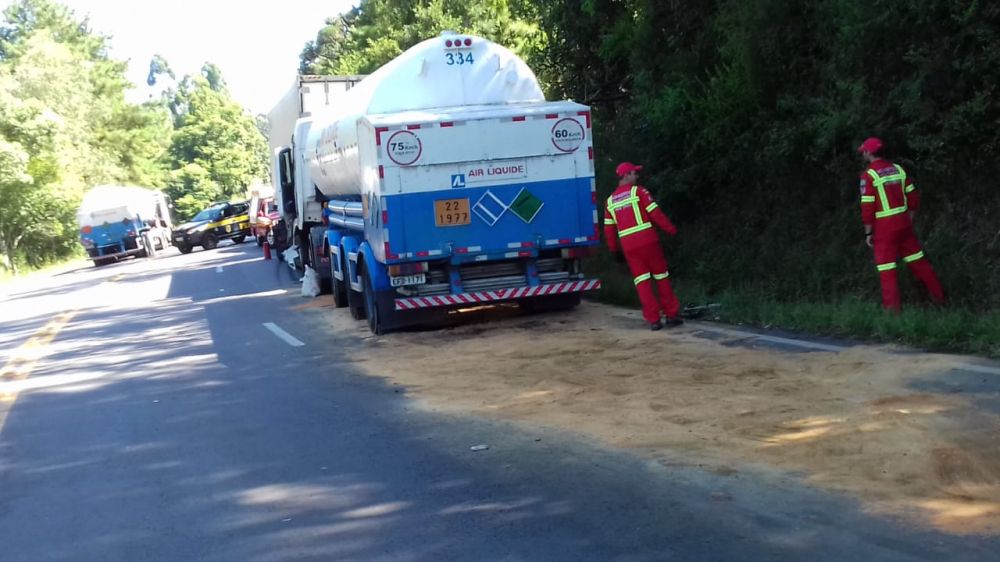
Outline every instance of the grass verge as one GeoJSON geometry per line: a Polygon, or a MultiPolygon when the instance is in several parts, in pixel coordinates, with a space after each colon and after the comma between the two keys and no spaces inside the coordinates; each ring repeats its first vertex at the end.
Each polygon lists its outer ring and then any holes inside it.
{"type": "MultiPolygon", "coordinates": [[[[813,334],[881,343],[896,343],[933,351],[970,353],[1000,359],[1000,311],[975,312],[959,307],[940,308],[924,304],[904,303],[904,310],[899,316],[883,311],[879,303],[855,297],[844,297],[822,302],[784,299],[753,288],[712,290],[697,282],[672,277],[674,288],[682,304],[720,303],[719,310],[707,319],[768,329],[777,328],[813,334]]],[[[602,302],[629,307],[638,307],[638,298],[627,266],[615,263],[607,254],[602,253],[588,263],[589,275],[601,278],[602,288],[595,297],[602,302]]]]}

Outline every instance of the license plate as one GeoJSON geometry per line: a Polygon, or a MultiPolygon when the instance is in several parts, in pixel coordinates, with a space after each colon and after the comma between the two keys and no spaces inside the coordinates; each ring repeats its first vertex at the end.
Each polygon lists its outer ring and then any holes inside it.
{"type": "Polygon", "coordinates": [[[435,210],[435,223],[437,227],[446,227],[467,225],[471,223],[470,208],[469,198],[462,199],[454,199],[438,200],[434,202],[435,210]]]}
{"type": "Polygon", "coordinates": [[[175,236],[173,241],[182,242],[184,241],[184,237],[182,236],[175,236]]]}
{"type": "Polygon", "coordinates": [[[232,232],[233,230],[233,225],[231,224],[227,225],[226,226],[226,231],[228,232],[232,232]]]}
{"type": "Polygon", "coordinates": [[[390,277],[391,286],[396,287],[402,286],[423,284],[426,280],[424,273],[394,277],[390,277]]]}

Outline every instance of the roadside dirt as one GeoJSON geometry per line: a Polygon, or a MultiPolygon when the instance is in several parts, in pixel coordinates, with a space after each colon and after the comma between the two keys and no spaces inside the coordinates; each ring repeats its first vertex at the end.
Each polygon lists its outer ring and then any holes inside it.
{"type": "MultiPolygon", "coordinates": [[[[812,485],[853,494],[871,511],[956,534],[1000,534],[1000,418],[955,395],[937,395],[912,390],[911,383],[935,375],[943,376],[955,365],[952,357],[923,354],[900,354],[886,348],[860,347],[840,352],[785,353],[736,345],[732,337],[713,341],[691,324],[675,330],[647,331],[636,312],[587,302],[573,312],[528,316],[500,314],[491,321],[452,328],[365,338],[366,346],[391,348],[391,353],[357,352],[358,366],[367,373],[403,385],[430,410],[495,416],[570,430],[656,458],[667,465],[694,465],[725,475],[735,475],[750,462],[799,473],[812,485]]],[[[328,315],[334,329],[365,335],[345,311],[328,315]]]]}

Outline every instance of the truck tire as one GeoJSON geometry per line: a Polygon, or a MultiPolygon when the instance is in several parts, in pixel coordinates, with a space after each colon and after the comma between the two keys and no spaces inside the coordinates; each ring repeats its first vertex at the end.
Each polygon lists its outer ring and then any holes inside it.
{"type": "Polygon", "coordinates": [[[307,256],[309,264],[317,273],[320,290],[320,294],[328,294],[332,292],[331,281],[327,276],[331,271],[319,268],[320,262],[320,256],[316,252],[316,243],[321,242],[325,232],[325,228],[321,227],[314,227],[309,230],[307,256]]]}
{"type": "Polygon", "coordinates": [[[381,302],[374,290],[372,280],[364,268],[361,273],[361,281],[364,288],[363,294],[365,305],[365,311],[370,331],[376,335],[382,335],[387,333],[396,327],[396,311],[388,307],[385,303],[381,302]]]}
{"type": "Polygon", "coordinates": [[[349,287],[346,280],[338,280],[335,275],[335,263],[341,261],[339,256],[335,256],[331,251],[330,267],[331,287],[331,291],[334,297],[335,307],[340,308],[347,306],[347,291],[349,287]]]}
{"type": "Polygon", "coordinates": [[[189,245],[178,245],[177,247],[179,251],[183,254],[190,254],[193,248],[189,245]]]}
{"type": "Polygon", "coordinates": [[[346,255],[342,257],[344,267],[343,270],[345,275],[346,295],[346,300],[352,317],[356,320],[362,320],[366,318],[364,296],[362,293],[355,291],[350,287],[348,261],[346,255]]]}
{"type": "Polygon", "coordinates": [[[218,244],[217,238],[212,234],[206,234],[202,242],[202,246],[204,250],[211,250],[216,248],[218,244]]]}

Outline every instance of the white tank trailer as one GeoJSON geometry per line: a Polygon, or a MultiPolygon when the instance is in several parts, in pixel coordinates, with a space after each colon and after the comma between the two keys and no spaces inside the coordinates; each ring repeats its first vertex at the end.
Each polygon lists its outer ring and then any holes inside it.
{"type": "Polygon", "coordinates": [[[544,303],[562,308],[576,304],[582,291],[599,288],[599,280],[582,278],[579,261],[598,241],[591,117],[589,107],[570,101],[547,102],[534,74],[512,51],[485,39],[465,34],[446,33],[415,46],[370,75],[314,115],[297,121],[291,145],[276,152],[275,174],[287,217],[299,221],[301,230],[294,241],[305,249],[304,261],[328,279],[338,305],[348,305],[356,318],[367,318],[373,333],[408,323],[418,312],[513,300],[527,306],[544,303]],[[295,198],[313,198],[326,204],[320,217],[290,216],[305,208],[295,198]]]}

